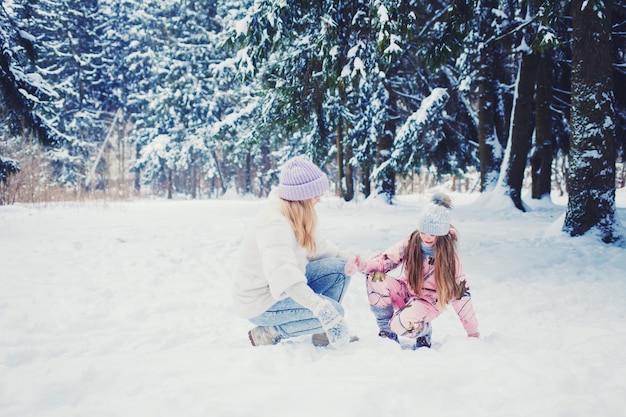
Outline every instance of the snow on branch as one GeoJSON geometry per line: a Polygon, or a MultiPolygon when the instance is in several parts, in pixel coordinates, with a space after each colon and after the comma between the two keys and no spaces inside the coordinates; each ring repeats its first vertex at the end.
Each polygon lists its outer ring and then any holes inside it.
{"type": "Polygon", "coordinates": [[[400,128],[394,140],[394,149],[389,159],[385,161],[373,172],[371,177],[375,178],[388,168],[392,168],[399,173],[412,171],[410,170],[419,166],[422,155],[430,150],[435,148],[440,140],[434,135],[430,135],[431,131],[430,128],[437,119],[439,114],[445,105],[449,98],[449,94],[445,88],[435,88],[430,95],[423,100],[419,109],[409,116],[406,121],[400,128]]]}

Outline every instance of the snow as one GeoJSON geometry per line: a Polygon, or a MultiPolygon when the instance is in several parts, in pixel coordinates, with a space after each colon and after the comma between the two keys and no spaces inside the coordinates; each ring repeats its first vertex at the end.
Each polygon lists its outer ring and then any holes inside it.
{"type": "MultiPolygon", "coordinates": [[[[376,325],[368,308],[362,275],[354,276],[344,302],[349,326],[361,339],[343,349],[313,347],[308,337],[287,340],[277,346],[251,347],[245,334],[251,325],[229,312],[229,288],[236,261],[235,254],[245,225],[264,201],[246,198],[193,201],[142,200],[118,203],[66,203],[42,207],[0,206],[0,417],[103,416],[389,416],[396,415],[461,416],[623,416],[626,403],[626,304],[626,250],[603,244],[593,237],[569,238],[560,232],[567,200],[553,196],[553,202],[524,199],[531,212],[522,213],[473,194],[453,194],[453,222],[460,232],[460,248],[480,323],[481,339],[468,339],[451,308],[433,322],[433,348],[414,351],[377,337],[376,325]]],[[[376,198],[348,203],[328,195],[318,206],[321,230],[344,249],[367,257],[409,235],[430,195],[398,196],[397,205],[389,207],[376,198]]],[[[618,217],[626,219],[626,192],[617,190],[618,217]]]]}

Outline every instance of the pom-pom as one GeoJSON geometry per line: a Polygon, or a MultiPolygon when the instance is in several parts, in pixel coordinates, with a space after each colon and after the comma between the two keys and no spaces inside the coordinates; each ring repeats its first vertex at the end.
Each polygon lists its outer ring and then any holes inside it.
{"type": "Polygon", "coordinates": [[[432,198],[432,203],[436,205],[445,207],[446,208],[451,208],[452,203],[450,198],[448,195],[441,193],[436,193],[432,198]]]}

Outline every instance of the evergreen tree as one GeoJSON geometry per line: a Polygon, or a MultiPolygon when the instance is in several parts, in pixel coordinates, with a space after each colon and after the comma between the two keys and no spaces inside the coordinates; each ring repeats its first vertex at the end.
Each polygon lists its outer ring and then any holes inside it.
{"type": "Polygon", "coordinates": [[[570,167],[568,182],[569,188],[569,199],[563,230],[573,236],[579,236],[593,229],[597,231],[603,241],[607,243],[623,242],[624,238],[621,234],[615,206],[615,121],[611,50],[611,0],[573,0],[571,5],[572,23],[572,101],[570,167]]]}
{"type": "Polygon", "coordinates": [[[64,145],[49,152],[53,170],[52,176],[61,184],[72,185],[80,190],[84,186],[87,175],[103,142],[111,117],[110,111],[116,105],[111,103],[111,93],[104,45],[107,22],[101,11],[100,3],[96,0],[85,1],[65,0],[60,2],[38,2],[33,5],[29,26],[36,32],[38,60],[37,65],[50,83],[56,86],[57,94],[47,107],[42,110],[57,132],[65,138],[64,145]]]}
{"type": "Polygon", "coordinates": [[[501,17],[498,13],[498,0],[482,0],[478,2],[478,14],[477,39],[475,43],[477,48],[476,73],[475,77],[478,113],[478,130],[480,165],[481,181],[481,191],[489,191],[496,185],[503,156],[503,149],[501,139],[497,133],[498,92],[496,75],[497,45],[494,40],[501,35],[500,28],[501,17]]]}
{"type": "Polygon", "coordinates": [[[393,164],[397,172],[403,176],[417,171],[420,167],[432,165],[432,161],[447,156],[445,152],[437,152],[442,142],[441,137],[435,133],[439,130],[434,124],[441,122],[435,115],[442,110],[450,96],[445,89],[438,88],[430,96],[423,100],[422,105],[415,113],[411,115],[401,127],[394,141],[394,150],[387,162],[382,164],[378,169],[385,169],[386,164],[393,164]]]}
{"type": "MultiPolygon", "coordinates": [[[[510,32],[519,32],[519,44],[516,49],[519,53],[517,79],[515,83],[514,104],[510,124],[510,135],[505,154],[498,183],[504,190],[504,194],[509,196],[516,208],[522,211],[526,211],[521,195],[524,176],[532,143],[532,136],[536,136],[536,142],[542,143],[551,140],[552,133],[551,124],[552,116],[550,112],[551,94],[546,59],[544,55],[556,41],[556,35],[544,25],[542,31],[538,30],[541,22],[547,20],[543,18],[545,10],[539,7],[539,2],[530,1],[519,12],[519,18],[510,32]]],[[[551,169],[549,165],[547,169],[549,175],[551,169]]],[[[541,171],[546,172],[544,166],[541,171]]]]}
{"type": "MultiPolygon", "coordinates": [[[[6,184],[8,177],[20,172],[20,161],[11,156],[25,153],[29,150],[16,148],[14,137],[33,137],[45,146],[57,146],[63,142],[63,138],[54,129],[41,113],[41,109],[45,108],[47,99],[55,96],[56,92],[48,82],[38,74],[34,64],[37,54],[35,46],[36,38],[24,27],[19,26],[17,22],[25,22],[30,16],[31,10],[28,3],[24,4],[17,2],[10,4],[10,9],[6,9],[4,3],[0,4],[0,129],[4,132],[0,147],[0,185],[6,184]]],[[[0,186],[0,205],[6,202],[0,186]]]]}
{"type": "MultiPolygon", "coordinates": [[[[626,163],[625,153],[626,149],[626,3],[622,1],[616,1],[613,3],[612,16],[612,46],[613,70],[616,125],[616,158],[621,161],[623,167],[626,163]]],[[[626,170],[622,169],[622,186],[624,186],[624,179],[626,179],[626,170]]]]}
{"type": "MultiPolygon", "coordinates": [[[[366,197],[370,196],[372,192],[371,186],[372,180],[376,181],[377,176],[375,172],[376,166],[376,152],[379,139],[379,132],[383,132],[387,115],[386,111],[388,99],[388,93],[384,85],[381,73],[368,73],[368,81],[357,90],[353,90],[349,96],[351,112],[350,117],[351,127],[348,132],[346,149],[351,153],[346,159],[351,169],[350,173],[346,175],[347,179],[347,188],[353,180],[359,182],[358,191],[366,197]],[[357,181],[357,172],[359,177],[357,181]]],[[[370,56],[375,59],[373,52],[370,56]]]]}
{"type": "MultiPolygon", "coordinates": [[[[155,192],[215,195],[232,188],[244,193],[266,194],[277,178],[277,169],[291,154],[306,153],[326,169],[336,184],[337,194],[350,201],[358,191],[367,196],[374,192],[393,202],[396,179],[427,170],[435,173],[461,175],[480,161],[482,190],[490,189],[497,175],[518,208],[525,208],[520,195],[530,152],[534,198],[549,195],[553,154],[567,150],[571,61],[568,41],[569,19],[563,13],[568,2],[513,1],[361,0],[325,0],[312,3],[294,2],[214,0],[169,2],[162,0],[28,2],[21,0],[2,10],[0,32],[3,42],[1,114],[4,128],[12,135],[41,134],[43,142],[63,145],[48,152],[56,182],[81,188],[107,187],[106,142],[113,127],[123,136],[127,126],[137,153],[136,175],[155,192]],[[501,147],[508,141],[506,159],[501,167],[501,147]],[[37,68],[27,60],[37,57],[37,68]]],[[[622,80],[625,49],[620,30],[626,20],[622,1],[610,9],[615,20],[612,46],[613,78],[622,80]]],[[[622,158],[626,107],[621,81],[612,87],[616,150],[610,151],[622,158]]],[[[6,145],[0,150],[0,177],[14,172],[20,167],[6,145]]],[[[578,126],[579,112],[570,126],[578,126]]]]}
{"type": "Polygon", "coordinates": [[[411,3],[387,1],[388,27],[378,26],[377,38],[385,40],[386,52],[380,60],[389,63],[384,67],[389,99],[387,123],[381,143],[388,154],[378,170],[381,174],[392,168],[383,178],[390,184],[396,173],[403,175],[425,169],[435,171],[437,175],[462,173],[475,162],[471,144],[477,141],[477,125],[473,107],[462,89],[466,54],[465,39],[472,36],[472,21],[474,14],[471,2],[460,1],[451,3],[431,0],[411,3]],[[422,117],[425,109],[433,110],[438,107],[429,104],[433,97],[444,97],[436,92],[441,88],[446,89],[445,100],[438,102],[443,108],[428,112],[428,119],[420,123],[421,129],[406,128],[411,125],[416,126],[413,119],[422,117]]]}
{"type": "Polygon", "coordinates": [[[552,167],[553,157],[556,152],[563,150],[563,138],[568,135],[565,124],[569,114],[569,94],[566,102],[557,95],[570,92],[569,76],[563,77],[570,69],[567,49],[569,36],[563,13],[565,6],[564,2],[555,2],[529,1],[518,4],[517,17],[504,36],[515,37],[515,54],[518,67],[515,85],[515,98],[510,125],[510,135],[500,173],[497,192],[501,192],[510,197],[516,208],[525,212],[526,208],[522,200],[522,187],[530,157],[532,180],[532,198],[538,198],[549,196],[552,184],[552,167]],[[560,64],[555,65],[553,56],[559,56],[560,64]]]}
{"type": "MultiPolygon", "coordinates": [[[[188,193],[195,197],[206,172],[215,171],[222,172],[226,149],[220,149],[220,145],[214,142],[223,132],[224,127],[220,122],[225,116],[219,87],[209,69],[217,61],[216,48],[216,34],[220,29],[217,19],[217,2],[212,0],[198,2],[156,3],[145,10],[151,17],[151,22],[144,28],[153,48],[148,70],[148,82],[144,91],[137,90],[132,96],[132,101],[140,111],[132,139],[140,149],[140,155],[135,168],[141,170],[144,181],[152,184],[155,190],[164,189],[170,199],[175,191],[188,193]]],[[[227,187],[223,177],[221,187],[227,187]]]]}
{"type": "Polygon", "coordinates": [[[28,18],[31,9],[16,3],[12,5],[11,14],[5,9],[4,4],[0,4],[0,39],[1,43],[0,64],[0,116],[3,129],[11,135],[33,134],[45,145],[59,144],[62,140],[38,112],[38,104],[55,95],[55,91],[50,84],[37,73],[33,63],[37,55],[35,44],[36,40],[24,27],[20,27],[17,22],[28,18]]]}
{"type": "MultiPolygon", "coordinates": [[[[399,127],[437,87],[439,74],[431,69],[443,62],[452,63],[462,50],[462,40],[469,29],[464,18],[472,13],[468,3],[418,2],[379,1],[357,2],[332,1],[315,3],[312,8],[297,1],[287,4],[261,1],[256,3],[245,21],[245,33],[240,38],[241,62],[246,62],[264,88],[263,107],[274,122],[279,137],[292,137],[294,132],[303,132],[296,138],[305,138],[309,144],[291,141],[292,150],[306,149],[317,161],[334,151],[336,156],[340,194],[349,200],[353,194],[352,182],[356,171],[361,171],[362,189],[368,195],[370,191],[367,181],[374,180],[376,192],[384,195],[391,202],[395,193],[396,166],[388,160],[394,152],[394,141],[399,127]],[[377,108],[376,117],[372,117],[372,108],[377,108]],[[443,38],[447,43],[441,48],[443,38]]],[[[437,133],[444,136],[439,149],[453,150],[429,159],[448,172],[457,169],[468,161],[468,143],[453,133],[454,117],[441,113],[437,133]],[[465,155],[450,165],[448,156],[462,149],[465,155]]],[[[455,100],[450,109],[465,108],[459,95],[454,93],[455,100]]],[[[472,118],[460,117],[462,123],[473,123],[472,118]]],[[[452,82],[452,77],[442,77],[448,83],[452,82]]]]}
{"type": "MultiPolygon", "coordinates": [[[[364,55],[368,53],[369,29],[368,9],[363,2],[338,1],[274,3],[268,0],[255,3],[244,21],[245,31],[233,30],[233,34],[241,48],[240,60],[251,64],[244,69],[254,76],[263,92],[260,105],[262,123],[272,120],[271,135],[283,142],[290,141],[289,148],[294,153],[307,152],[319,165],[325,165],[331,153],[335,153],[338,170],[337,181],[341,196],[352,198],[346,187],[344,168],[352,152],[352,146],[349,131],[359,117],[350,111],[350,96],[361,86],[370,70],[363,65],[371,61],[364,55]]],[[[348,183],[353,180],[348,174],[348,183]]],[[[274,141],[279,148],[281,142],[274,141]]]]}

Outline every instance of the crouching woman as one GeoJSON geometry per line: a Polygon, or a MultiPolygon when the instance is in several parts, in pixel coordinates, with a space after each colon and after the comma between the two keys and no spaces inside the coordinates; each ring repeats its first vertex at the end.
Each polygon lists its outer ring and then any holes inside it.
{"type": "Polygon", "coordinates": [[[320,236],[317,230],[317,217],[315,206],[328,188],[328,177],[315,165],[302,157],[294,157],[288,161],[281,170],[279,187],[270,193],[266,205],[246,232],[241,245],[239,263],[233,286],[233,299],[237,313],[255,325],[248,333],[251,344],[255,346],[276,344],[285,339],[311,334],[313,345],[322,346],[330,344],[337,346],[345,345],[350,339],[341,302],[350,280],[344,271],[346,257],[342,256],[337,246],[320,236]]]}

